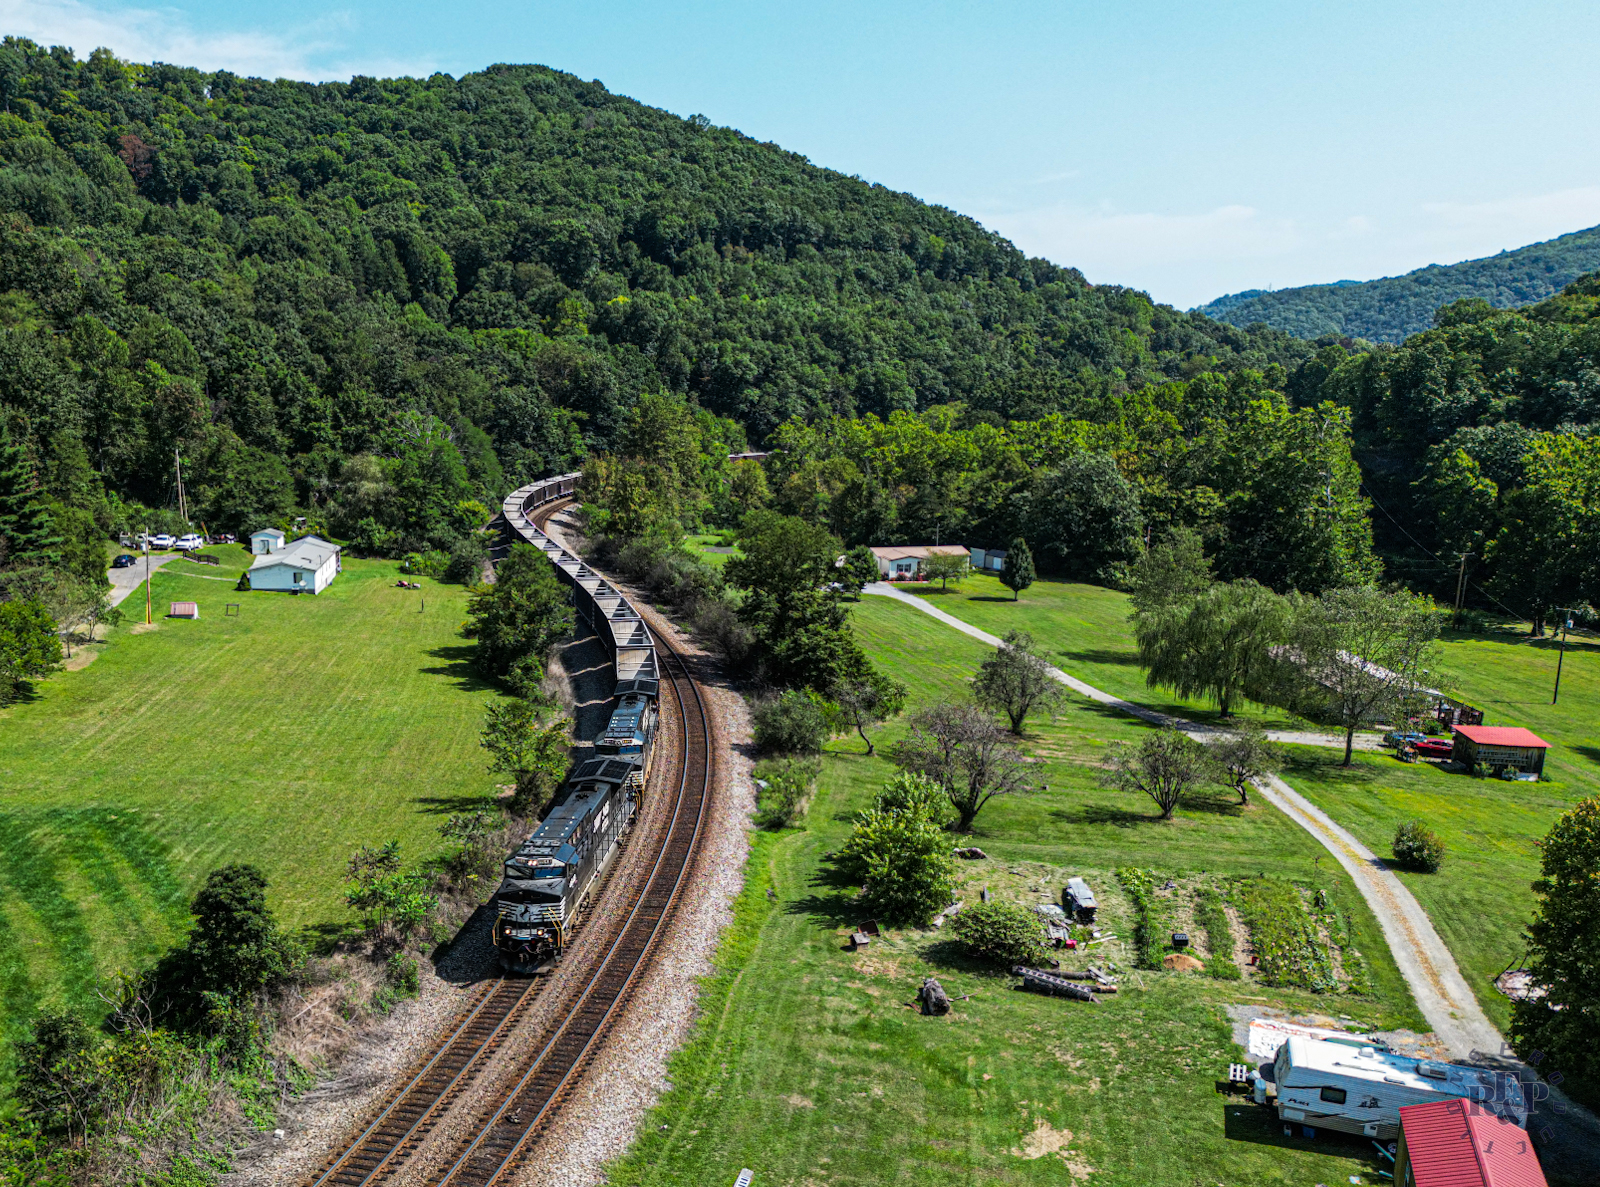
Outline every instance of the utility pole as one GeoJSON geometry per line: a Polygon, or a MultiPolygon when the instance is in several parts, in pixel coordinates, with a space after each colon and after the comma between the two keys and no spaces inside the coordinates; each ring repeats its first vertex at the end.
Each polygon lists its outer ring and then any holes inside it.
{"type": "Polygon", "coordinates": [[[1464,593],[1464,582],[1465,562],[1469,553],[1463,552],[1460,557],[1460,569],[1458,575],[1458,584],[1456,594],[1455,611],[1452,623],[1452,629],[1458,628],[1464,593]]]}
{"type": "Polygon", "coordinates": [[[1570,610],[1566,608],[1561,608],[1561,632],[1558,653],[1558,665],[1552,699],[1552,705],[1556,705],[1559,695],[1559,687],[1564,657],[1564,648],[1567,631],[1571,624],[1570,610]]]}
{"type": "Polygon", "coordinates": [[[152,611],[150,581],[150,563],[148,530],[147,527],[144,542],[144,554],[146,574],[146,625],[152,625],[152,611]]]}
{"type": "Polygon", "coordinates": [[[186,501],[181,472],[181,459],[178,448],[175,447],[174,452],[177,489],[177,496],[180,514],[186,525],[188,524],[186,501]]]}

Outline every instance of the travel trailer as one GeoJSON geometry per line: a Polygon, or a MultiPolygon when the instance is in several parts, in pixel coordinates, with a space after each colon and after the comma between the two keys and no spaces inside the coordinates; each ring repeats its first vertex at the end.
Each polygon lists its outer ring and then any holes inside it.
{"type": "Polygon", "coordinates": [[[1515,1075],[1472,1066],[1412,1058],[1382,1050],[1290,1035],[1279,1049],[1273,1062],[1260,1065],[1254,1084],[1255,1099],[1262,1104],[1274,1104],[1282,1121],[1312,1128],[1326,1128],[1385,1141],[1396,1140],[1401,1132],[1399,1108],[1435,1100],[1464,1098],[1503,1120],[1525,1127],[1528,1109],[1523,1089],[1515,1075]]]}

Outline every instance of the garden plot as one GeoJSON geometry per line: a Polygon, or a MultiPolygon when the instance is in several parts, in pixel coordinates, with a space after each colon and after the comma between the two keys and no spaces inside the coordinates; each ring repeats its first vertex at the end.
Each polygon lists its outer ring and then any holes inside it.
{"type": "Polygon", "coordinates": [[[1370,993],[1365,957],[1353,946],[1351,921],[1334,891],[1324,888],[1305,888],[1282,878],[1260,877],[1227,881],[1218,888],[1235,909],[1246,929],[1256,980],[1271,987],[1304,989],[1316,993],[1370,993]]]}

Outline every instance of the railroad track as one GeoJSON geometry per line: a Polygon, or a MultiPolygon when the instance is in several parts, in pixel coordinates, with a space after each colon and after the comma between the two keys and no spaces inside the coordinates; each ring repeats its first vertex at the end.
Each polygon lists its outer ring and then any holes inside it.
{"type": "MultiPolygon", "coordinates": [[[[703,700],[682,656],[657,638],[657,652],[678,706],[682,758],[675,798],[662,847],[649,873],[618,905],[613,915],[623,917],[563,1017],[552,1021],[533,1047],[535,1054],[513,1073],[518,1079],[501,1104],[473,1136],[457,1146],[440,1183],[461,1187],[493,1184],[518,1162],[540,1130],[551,1122],[635,986],[687,878],[709,800],[712,768],[709,720],[703,700]]],[[[410,1157],[512,1032],[544,979],[500,978],[491,983],[427,1055],[417,1073],[387,1099],[367,1127],[308,1183],[308,1187],[366,1187],[388,1178],[410,1157]]],[[[565,502],[539,508],[531,518],[540,529],[565,502]]],[[[590,901],[598,905],[606,892],[603,884],[590,901]]],[[[617,868],[606,874],[606,886],[617,868]]]]}
{"type": "Polygon", "coordinates": [[[552,1121],[636,985],[685,884],[709,802],[712,770],[710,726],[705,704],[682,656],[657,637],[658,655],[678,701],[683,761],[667,836],[647,880],[619,909],[626,920],[564,1019],[552,1023],[508,1096],[473,1138],[461,1144],[453,1161],[437,1183],[442,1187],[492,1187],[516,1167],[538,1133],[552,1121]]]}
{"type": "Polygon", "coordinates": [[[534,992],[534,980],[500,978],[490,984],[428,1057],[419,1071],[397,1092],[393,1094],[366,1129],[311,1182],[312,1187],[360,1187],[384,1177],[427,1136],[438,1117],[502,1043],[534,992]]]}

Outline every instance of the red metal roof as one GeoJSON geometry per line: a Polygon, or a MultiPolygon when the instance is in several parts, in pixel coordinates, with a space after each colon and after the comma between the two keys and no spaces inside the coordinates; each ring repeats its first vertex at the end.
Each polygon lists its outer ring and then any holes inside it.
{"type": "Polygon", "coordinates": [[[1462,1099],[1434,1101],[1400,1108],[1399,1112],[1416,1187],[1547,1187],[1547,1182],[1526,1131],[1462,1099]]]}
{"type": "Polygon", "coordinates": [[[1488,745],[1531,748],[1548,748],[1550,744],[1541,739],[1529,730],[1519,727],[1462,726],[1455,727],[1455,733],[1466,737],[1479,744],[1488,745]]]}

